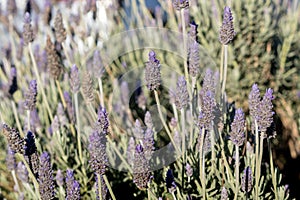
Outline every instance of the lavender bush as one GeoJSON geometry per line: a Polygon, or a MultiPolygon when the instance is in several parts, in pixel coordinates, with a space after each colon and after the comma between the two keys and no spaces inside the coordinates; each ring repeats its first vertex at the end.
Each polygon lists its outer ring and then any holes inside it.
{"type": "Polygon", "coordinates": [[[148,1],[95,1],[26,1],[26,6],[18,5],[15,1],[7,0],[6,5],[0,9],[2,51],[0,73],[0,146],[0,198],[13,199],[219,199],[288,199],[297,198],[293,184],[287,185],[280,172],[281,162],[273,156],[275,145],[281,142],[288,142],[291,157],[295,158],[300,155],[299,130],[299,97],[295,94],[299,89],[297,71],[299,66],[300,12],[300,5],[292,1],[265,1],[251,0],[243,2],[235,1],[228,4],[218,0],[206,1],[194,0],[158,1],[158,5],[152,8],[148,1]]]}

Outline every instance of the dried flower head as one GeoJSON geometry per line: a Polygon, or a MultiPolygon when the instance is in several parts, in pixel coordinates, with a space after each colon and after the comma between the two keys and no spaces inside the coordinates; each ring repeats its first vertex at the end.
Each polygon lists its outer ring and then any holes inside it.
{"type": "Polygon", "coordinates": [[[149,60],[146,64],[145,74],[145,78],[147,86],[148,89],[152,91],[152,90],[156,90],[160,87],[161,81],[160,63],[159,60],[156,59],[156,55],[154,51],[150,51],[149,54],[149,60]]]}
{"type": "Polygon", "coordinates": [[[139,144],[136,146],[134,158],[133,175],[133,181],[140,190],[146,189],[148,186],[148,184],[151,180],[151,173],[149,169],[149,163],[147,159],[145,157],[144,151],[142,145],[139,144]]]}
{"type": "Polygon", "coordinates": [[[183,108],[187,108],[186,107],[189,101],[189,95],[187,89],[187,83],[183,75],[178,78],[176,92],[175,103],[176,107],[180,110],[183,108]]]}
{"type": "Polygon", "coordinates": [[[36,106],[37,90],[37,84],[36,80],[31,80],[29,84],[29,88],[26,94],[25,95],[25,100],[24,105],[25,109],[32,111],[36,106]]]}
{"type": "Polygon", "coordinates": [[[252,172],[251,168],[249,166],[245,168],[243,172],[242,180],[241,182],[242,190],[247,193],[251,191],[252,187],[252,183],[253,179],[252,172]]]}
{"type": "Polygon", "coordinates": [[[80,187],[79,182],[74,179],[74,177],[73,170],[67,169],[66,176],[66,200],[79,200],[80,198],[80,187]]]}
{"type": "Polygon", "coordinates": [[[24,18],[23,33],[22,32],[23,36],[24,44],[26,47],[29,43],[33,42],[34,38],[33,30],[31,24],[31,22],[30,13],[26,12],[24,18]]]}
{"type": "Polygon", "coordinates": [[[50,157],[48,153],[46,152],[45,152],[40,156],[39,175],[38,181],[39,183],[39,189],[40,195],[42,200],[49,200],[54,198],[55,194],[54,188],[55,190],[54,184],[52,167],[50,161],[50,157]]]}
{"type": "Polygon", "coordinates": [[[3,124],[3,132],[8,142],[9,146],[11,149],[13,151],[17,153],[24,154],[25,150],[25,143],[24,139],[22,139],[19,133],[16,129],[12,128],[10,128],[7,124],[3,124]]]}
{"type": "Polygon", "coordinates": [[[244,131],[245,127],[245,123],[244,114],[242,110],[243,109],[237,109],[235,112],[235,114],[233,122],[232,121],[231,127],[230,140],[236,145],[240,146],[244,143],[245,137],[244,131]]]}
{"type": "Polygon", "coordinates": [[[227,5],[224,9],[223,16],[223,20],[221,28],[219,34],[219,40],[223,45],[227,45],[228,44],[232,41],[236,34],[235,30],[234,32],[233,20],[232,13],[231,14],[231,10],[227,5]]]}
{"type": "Polygon", "coordinates": [[[74,94],[75,93],[79,92],[80,85],[80,81],[78,69],[76,65],[74,64],[71,69],[70,80],[70,84],[71,90],[74,94]]]}
{"type": "Polygon", "coordinates": [[[47,61],[47,67],[51,77],[55,79],[56,80],[58,80],[60,75],[61,74],[63,70],[63,66],[62,66],[60,58],[56,50],[55,46],[51,41],[50,36],[48,36],[47,39],[46,43],[47,61]]]}
{"type": "Polygon", "coordinates": [[[179,11],[179,10],[188,8],[189,6],[189,1],[187,0],[173,0],[173,5],[175,9],[179,11]]]}
{"type": "Polygon", "coordinates": [[[87,72],[85,72],[83,76],[82,84],[82,88],[83,94],[85,98],[88,103],[93,103],[94,101],[94,94],[93,81],[90,74],[87,72]]]}
{"type": "Polygon", "coordinates": [[[62,43],[66,38],[66,31],[63,24],[62,15],[60,10],[58,10],[56,16],[55,15],[55,20],[54,24],[55,34],[57,42],[62,43]]]}

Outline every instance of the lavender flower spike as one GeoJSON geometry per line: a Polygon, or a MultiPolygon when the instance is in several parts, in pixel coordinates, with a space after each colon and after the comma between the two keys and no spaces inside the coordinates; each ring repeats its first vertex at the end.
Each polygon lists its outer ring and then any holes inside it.
{"type": "Polygon", "coordinates": [[[260,118],[258,122],[259,129],[262,133],[266,133],[268,127],[272,124],[274,112],[272,111],[273,107],[272,100],[274,99],[273,94],[273,90],[269,88],[270,89],[267,89],[265,94],[261,102],[260,111],[260,118]]]}
{"type": "Polygon", "coordinates": [[[259,108],[260,110],[260,92],[258,87],[257,84],[253,84],[252,89],[249,95],[249,106],[250,114],[253,120],[258,120],[259,112],[260,114],[259,108]]]}
{"type": "Polygon", "coordinates": [[[142,145],[138,144],[136,147],[134,158],[133,175],[133,181],[140,190],[146,189],[148,186],[148,184],[151,180],[151,174],[149,170],[149,163],[147,159],[145,158],[144,151],[142,145]]]}
{"type": "Polygon", "coordinates": [[[40,195],[42,200],[46,200],[53,199],[55,194],[54,189],[55,189],[54,186],[53,174],[51,165],[50,161],[50,157],[48,153],[46,152],[45,152],[40,156],[39,179],[38,177],[39,185],[39,189],[40,195]]]}
{"type": "Polygon", "coordinates": [[[175,101],[175,104],[176,106],[179,110],[186,107],[189,101],[189,95],[187,89],[187,83],[184,77],[185,76],[182,76],[178,78],[177,85],[175,101]]]}
{"type": "Polygon", "coordinates": [[[223,21],[219,34],[219,41],[224,45],[226,45],[230,43],[233,39],[235,37],[236,33],[234,30],[233,21],[232,12],[231,14],[231,10],[227,5],[224,9],[223,17],[223,21]]]}
{"type": "Polygon", "coordinates": [[[80,198],[80,187],[79,182],[74,179],[74,175],[72,170],[68,169],[67,168],[66,177],[66,200],[79,200],[80,198]]]}
{"type": "Polygon", "coordinates": [[[148,89],[152,91],[158,89],[161,84],[161,79],[160,64],[159,60],[156,59],[156,55],[154,51],[150,51],[149,54],[149,60],[146,64],[145,74],[145,78],[148,89]]]}
{"type": "Polygon", "coordinates": [[[32,80],[31,82],[30,80],[29,89],[28,91],[25,95],[25,100],[24,105],[25,109],[32,111],[36,106],[37,89],[37,84],[36,80],[32,80]]]}
{"type": "Polygon", "coordinates": [[[31,42],[33,42],[34,38],[33,30],[31,24],[30,13],[26,12],[24,18],[23,35],[24,45],[26,46],[31,42]]]}
{"type": "Polygon", "coordinates": [[[245,137],[244,133],[245,125],[244,113],[243,113],[242,109],[237,109],[235,113],[234,119],[231,125],[231,129],[230,138],[232,142],[236,145],[240,146],[244,143],[245,137]]]}
{"type": "Polygon", "coordinates": [[[200,100],[201,109],[202,109],[199,115],[197,125],[200,129],[203,128],[207,130],[211,128],[212,121],[215,118],[214,113],[213,114],[216,104],[216,103],[214,95],[211,91],[201,91],[199,96],[200,100]]]}
{"type": "Polygon", "coordinates": [[[106,136],[103,132],[99,132],[96,130],[95,129],[89,137],[89,143],[88,150],[90,154],[90,158],[89,162],[91,167],[95,173],[102,175],[105,173],[107,165],[108,165],[108,159],[106,153],[106,136]]]}

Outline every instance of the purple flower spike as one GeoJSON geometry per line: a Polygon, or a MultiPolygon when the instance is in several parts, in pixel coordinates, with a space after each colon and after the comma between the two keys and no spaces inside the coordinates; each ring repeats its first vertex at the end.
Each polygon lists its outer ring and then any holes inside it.
{"type": "Polygon", "coordinates": [[[189,95],[187,89],[187,83],[184,77],[185,76],[182,76],[178,78],[176,91],[175,104],[178,109],[186,108],[187,105],[189,101],[189,95]]]}
{"type": "Polygon", "coordinates": [[[150,51],[149,54],[149,60],[146,64],[145,74],[145,78],[148,89],[152,91],[158,89],[161,83],[161,79],[160,64],[159,60],[156,59],[156,55],[154,51],[150,51]]]}
{"type": "Polygon", "coordinates": [[[236,34],[236,32],[234,30],[233,23],[233,19],[232,15],[231,10],[227,5],[224,9],[223,17],[223,21],[219,34],[219,40],[223,45],[227,45],[228,44],[232,41],[236,34]]]}
{"type": "Polygon", "coordinates": [[[78,182],[74,179],[74,175],[72,170],[68,169],[67,168],[66,177],[66,191],[67,195],[66,196],[66,200],[79,200],[80,198],[80,187],[79,182],[78,182]]]}
{"type": "Polygon", "coordinates": [[[25,109],[32,111],[36,106],[37,89],[37,84],[36,80],[32,80],[31,82],[30,80],[29,89],[28,91],[25,95],[25,100],[24,105],[25,109]]]}
{"type": "Polygon", "coordinates": [[[148,183],[151,181],[151,173],[149,167],[149,161],[146,159],[143,148],[141,144],[138,144],[136,147],[134,158],[133,173],[133,181],[140,190],[146,189],[148,187],[148,183]]]}
{"type": "Polygon", "coordinates": [[[259,120],[257,119],[260,111],[259,112],[260,104],[260,92],[258,87],[257,84],[253,84],[252,89],[249,95],[249,104],[250,114],[254,121],[255,120],[259,120]]]}
{"type": "Polygon", "coordinates": [[[91,167],[95,173],[102,175],[105,173],[106,167],[108,165],[108,161],[106,153],[106,136],[103,132],[99,132],[96,130],[95,129],[89,137],[89,143],[88,150],[90,154],[90,158],[89,162],[91,167]]]}
{"type": "Polygon", "coordinates": [[[267,89],[265,94],[261,102],[260,107],[260,118],[258,122],[259,129],[262,133],[266,133],[268,127],[270,127],[273,121],[273,118],[274,112],[272,111],[273,107],[272,100],[274,99],[273,94],[273,90],[269,88],[270,89],[267,89]]]}
{"type": "Polygon", "coordinates": [[[243,113],[242,109],[237,109],[235,113],[234,119],[232,124],[231,125],[231,129],[230,138],[232,142],[236,145],[240,146],[244,143],[245,137],[244,133],[245,125],[244,113],[243,113]]]}

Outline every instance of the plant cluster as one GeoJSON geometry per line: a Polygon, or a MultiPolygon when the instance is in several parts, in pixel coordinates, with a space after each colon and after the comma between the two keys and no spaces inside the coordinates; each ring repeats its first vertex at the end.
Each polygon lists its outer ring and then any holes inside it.
{"type": "Polygon", "coordinates": [[[144,1],[116,1],[100,0],[53,2],[45,0],[42,6],[34,0],[27,0],[24,8],[19,8],[14,0],[9,0],[0,14],[0,18],[5,33],[1,41],[8,42],[1,57],[0,80],[0,136],[0,144],[3,148],[0,154],[0,198],[13,199],[175,199],[290,199],[289,189],[282,182],[282,177],[273,160],[273,142],[277,137],[274,118],[277,114],[281,117],[290,116],[283,124],[285,131],[292,128],[290,149],[292,156],[297,157],[300,151],[299,138],[296,119],[297,99],[291,97],[299,87],[296,82],[300,56],[295,53],[299,47],[299,4],[288,4],[290,11],[287,16],[284,9],[278,6],[279,2],[248,0],[243,4],[237,1],[228,5],[215,1],[178,0],[174,1],[159,1],[160,5],[154,9],[149,9],[144,1]],[[289,31],[283,28],[287,24],[293,25],[289,31]],[[283,31],[279,36],[273,29],[283,31]],[[180,31],[169,31],[174,28],[180,31]],[[118,35],[122,30],[126,33],[118,35]],[[279,98],[286,95],[286,99],[279,98]]]}

